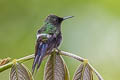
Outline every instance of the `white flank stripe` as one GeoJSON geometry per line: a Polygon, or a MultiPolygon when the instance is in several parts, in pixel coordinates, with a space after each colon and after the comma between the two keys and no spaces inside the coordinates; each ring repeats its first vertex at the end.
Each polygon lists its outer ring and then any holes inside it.
{"type": "Polygon", "coordinates": [[[45,33],[41,34],[37,34],[37,39],[41,36],[46,36],[48,38],[52,36],[48,34],[43,34],[45,33]]]}

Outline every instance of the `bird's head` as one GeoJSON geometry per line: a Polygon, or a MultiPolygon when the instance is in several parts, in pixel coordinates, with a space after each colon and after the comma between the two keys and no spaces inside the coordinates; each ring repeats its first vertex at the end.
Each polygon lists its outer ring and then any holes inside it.
{"type": "Polygon", "coordinates": [[[62,22],[63,21],[67,19],[72,18],[74,16],[69,16],[65,17],[61,18],[63,17],[59,17],[55,15],[50,15],[46,18],[45,22],[50,23],[53,25],[57,25],[56,26],[61,24],[62,22]]]}

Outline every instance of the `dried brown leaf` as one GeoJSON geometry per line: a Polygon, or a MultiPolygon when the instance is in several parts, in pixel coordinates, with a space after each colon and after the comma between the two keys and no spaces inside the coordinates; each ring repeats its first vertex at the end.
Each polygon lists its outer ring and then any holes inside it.
{"type": "Polygon", "coordinates": [[[4,65],[10,61],[12,59],[8,57],[9,58],[7,58],[0,60],[0,66],[4,65]]]}

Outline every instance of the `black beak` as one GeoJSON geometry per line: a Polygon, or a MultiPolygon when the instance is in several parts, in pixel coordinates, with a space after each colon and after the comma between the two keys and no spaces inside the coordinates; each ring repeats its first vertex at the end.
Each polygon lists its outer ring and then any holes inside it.
{"type": "Polygon", "coordinates": [[[66,16],[68,17],[63,17],[63,21],[64,20],[74,17],[75,16],[66,16]]]}

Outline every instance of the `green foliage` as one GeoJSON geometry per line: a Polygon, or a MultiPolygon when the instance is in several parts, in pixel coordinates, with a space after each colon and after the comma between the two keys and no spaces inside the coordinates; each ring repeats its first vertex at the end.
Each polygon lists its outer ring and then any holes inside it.
{"type": "MultiPolygon", "coordinates": [[[[56,51],[53,51],[49,57],[47,62],[46,63],[44,71],[44,80],[70,80],[69,70],[67,68],[66,64],[63,59],[61,55],[69,56],[70,57],[83,62],[79,67],[75,73],[73,79],[74,80],[93,80],[93,73],[94,71],[97,76],[99,80],[103,80],[103,79],[99,73],[89,64],[87,60],[83,58],[76,55],[70,54],[72,53],[65,52],[63,51],[59,52],[55,50],[56,51]]],[[[29,60],[35,57],[33,56],[35,55],[31,55],[24,57],[16,60],[15,58],[12,62],[10,62],[8,63],[1,66],[0,65],[0,70],[3,71],[4,71],[9,68],[11,68],[10,75],[10,80],[33,80],[33,77],[30,71],[27,67],[22,64],[22,62],[29,60]],[[8,68],[3,68],[6,67],[8,68]]]]}

